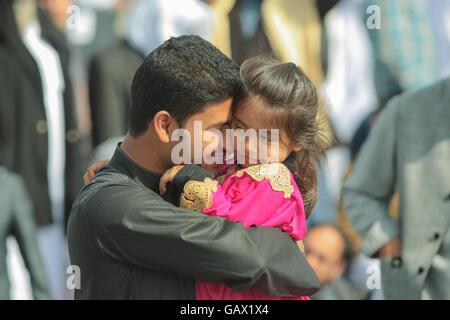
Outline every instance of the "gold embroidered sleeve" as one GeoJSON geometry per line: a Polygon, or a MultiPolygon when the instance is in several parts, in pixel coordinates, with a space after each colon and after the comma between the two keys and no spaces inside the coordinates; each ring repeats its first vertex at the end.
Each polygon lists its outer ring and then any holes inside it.
{"type": "Polygon", "coordinates": [[[272,164],[266,164],[258,165],[246,168],[239,171],[236,174],[237,177],[241,177],[245,172],[256,181],[261,181],[265,179],[270,179],[270,184],[273,190],[276,191],[284,192],[284,198],[290,198],[294,190],[294,187],[291,183],[291,177],[289,169],[283,164],[279,163],[272,164]]]}
{"type": "Polygon", "coordinates": [[[302,254],[305,255],[305,249],[304,244],[302,240],[299,240],[297,243],[302,254]]]}
{"type": "Polygon", "coordinates": [[[181,196],[180,203],[180,207],[189,209],[194,210],[200,212],[205,209],[211,207],[212,203],[212,191],[216,192],[218,182],[214,181],[209,178],[205,178],[204,182],[194,181],[189,181],[185,184],[183,192],[181,196]]]}
{"type": "Polygon", "coordinates": [[[217,180],[219,184],[223,184],[223,183],[225,180],[227,176],[227,174],[223,174],[225,175],[222,175],[216,178],[216,180],[217,180]]]}

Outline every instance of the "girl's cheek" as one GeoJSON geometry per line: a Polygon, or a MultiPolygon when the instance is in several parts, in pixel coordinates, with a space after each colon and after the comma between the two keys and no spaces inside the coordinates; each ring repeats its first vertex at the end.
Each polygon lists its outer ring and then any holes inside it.
{"type": "Polygon", "coordinates": [[[246,156],[249,160],[253,160],[253,162],[255,162],[259,163],[259,147],[257,142],[255,141],[251,141],[253,142],[247,142],[246,145],[246,156]]]}
{"type": "Polygon", "coordinates": [[[266,146],[264,147],[259,146],[258,154],[259,160],[258,162],[261,163],[270,163],[274,162],[271,156],[271,146],[270,142],[264,141],[262,141],[262,145],[263,144],[266,146]]]}

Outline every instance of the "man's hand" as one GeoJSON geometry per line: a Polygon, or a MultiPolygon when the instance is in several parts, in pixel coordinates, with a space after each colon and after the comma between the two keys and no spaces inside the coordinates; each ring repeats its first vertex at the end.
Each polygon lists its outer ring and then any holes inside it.
{"type": "Polygon", "coordinates": [[[388,242],[379,250],[378,254],[379,258],[392,258],[401,257],[402,249],[402,239],[399,235],[398,237],[392,239],[388,242]]]}
{"type": "Polygon", "coordinates": [[[209,165],[205,163],[204,163],[200,165],[200,167],[214,174],[215,178],[216,177],[219,175],[220,171],[220,165],[216,164],[211,164],[209,165]]]}
{"type": "Polygon", "coordinates": [[[173,181],[175,176],[184,166],[185,165],[176,165],[168,170],[164,173],[160,180],[160,195],[162,195],[166,193],[167,189],[166,187],[168,183],[173,181]]]}
{"type": "Polygon", "coordinates": [[[83,177],[85,185],[87,185],[95,176],[98,171],[110,161],[108,160],[103,160],[95,163],[88,168],[84,176],[83,177]]]}

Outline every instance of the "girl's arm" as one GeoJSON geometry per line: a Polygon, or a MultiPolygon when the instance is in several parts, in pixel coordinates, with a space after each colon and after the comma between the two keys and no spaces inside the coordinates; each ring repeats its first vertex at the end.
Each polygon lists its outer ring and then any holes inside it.
{"type": "Polygon", "coordinates": [[[206,178],[202,181],[190,180],[184,184],[180,202],[181,207],[187,208],[213,216],[218,216],[242,222],[246,228],[255,225],[273,227],[277,227],[288,233],[296,240],[302,239],[306,232],[305,215],[301,195],[288,169],[282,164],[269,164],[253,166],[236,172],[227,177],[221,186],[216,179],[206,178]]]}

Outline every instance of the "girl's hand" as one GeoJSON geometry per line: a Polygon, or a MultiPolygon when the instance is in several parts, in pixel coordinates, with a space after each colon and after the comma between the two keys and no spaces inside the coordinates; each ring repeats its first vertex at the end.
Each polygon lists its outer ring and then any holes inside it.
{"type": "Polygon", "coordinates": [[[87,185],[95,176],[98,171],[110,161],[108,160],[103,160],[95,163],[88,168],[84,176],[83,177],[85,185],[87,185]]]}
{"type": "Polygon", "coordinates": [[[160,186],[159,184],[160,190],[160,195],[162,195],[166,193],[167,189],[166,187],[167,183],[171,182],[173,181],[175,176],[184,166],[185,165],[176,165],[165,172],[162,176],[160,180],[160,186]]]}

